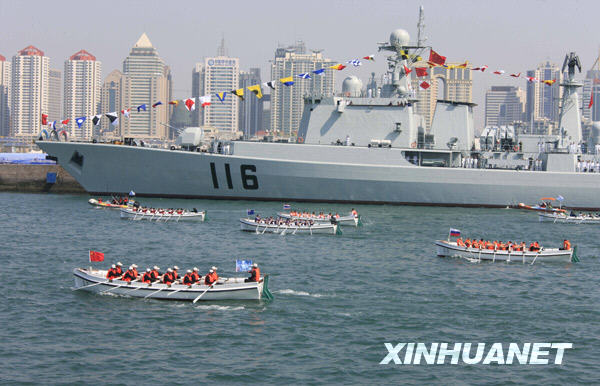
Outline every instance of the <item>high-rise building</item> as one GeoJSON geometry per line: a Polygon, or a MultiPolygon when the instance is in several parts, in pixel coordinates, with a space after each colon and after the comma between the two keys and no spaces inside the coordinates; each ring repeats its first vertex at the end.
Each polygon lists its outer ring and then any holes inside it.
{"type": "Polygon", "coordinates": [[[547,121],[551,124],[557,126],[559,118],[559,108],[562,91],[560,84],[563,80],[563,76],[558,66],[550,62],[546,62],[539,65],[536,70],[528,70],[526,76],[536,78],[538,82],[528,82],[526,92],[526,121],[530,123],[537,120],[543,120],[547,121]],[[557,80],[551,85],[543,83],[544,80],[557,80]]]}
{"type": "Polygon", "coordinates": [[[6,61],[4,56],[0,55],[0,136],[8,136],[10,131],[10,100],[11,78],[12,71],[11,70],[11,63],[6,61]]]}
{"type": "MultiPolygon", "coordinates": [[[[100,107],[98,113],[103,114],[109,112],[120,111],[122,106],[121,95],[121,91],[123,74],[118,70],[113,70],[105,79],[101,88],[101,92],[100,107]]],[[[107,118],[104,117],[100,119],[100,131],[104,134],[111,132],[112,133],[111,137],[122,137],[118,126],[115,128],[107,118]]]]}
{"type": "Polygon", "coordinates": [[[495,126],[510,125],[515,122],[523,120],[525,97],[524,91],[518,87],[510,86],[493,86],[486,92],[485,101],[485,126],[495,126]]]}
{"type": "Polygon", "coordinates": [[[48,74],[48,118],[49,121],[55,121],[59,122],[62,120],[68,118],[63,116],[62,104],[63,100],[63,87],[62,72],[58,69],[54,69],[50,68],[48,74]]]}
{"type": "Polygon", "coordinates": [[[582,94],[582,103],[583,117],[590,121],[600,121],[600,68],[587,71],[586,77],[584,80],[584,84],[582,94]],[[590,106],[590,101],[593,101],[591,108],[590,106]]]}
{"type": "Polygon", "coordinates": [[[287,47],[278,47],[275,52],[275,57],[271,67],[271,79],[275,80],[275,90],[271,90],[271,100],[270,104],[271,114],[270,124],[271,130],[279,131],[280,135],[289,136],[296,135],[304,107],[304,96],[311,95],[320,95],[331,96],[334,92],[335,72],[326,68],[335,64],[331,59],[324,58],[322,52],[317,50],[307,53],[304,42],[300,41],[294,45],[287,47]],[[294,85],[288,88],[277,80],[291,76],[294,77],[294,85]],[[312,79],[301,79],[296,76],[302,73],[309,73],[312,79]],[[315,74],[311,72],[323,68],[328,69],[321,74],[315,74]]]}
{"type": "Polygon", "coordinates": [[[65,62],[64,75],[64,118],[70,120],[68,124],[69,132],[72,137],[80,139],[91,139],[93,132],[93,124],[90,118],[85,120],[80,128],[74,120],[79,117],[91,117],[97,113],[100,100],[101,82],[101,62],[97,61],[95,56],[84,50],[80,50],[74,54],[65,62]]]}
{"type": "MultiPolygon", "coordinates": [[[[240,102],[239,113],[239,130],[244,133],[244,137],[248,138],[254,135],[258,131],[263,130],[262,124],[263,116],[263,98],[258,98],[250,93],[249,95],[245,100],[240,102]]],[[[239,87],[247,90],[247,87],[261,84],[260,68],[250,68],[249,71],[244,71],[240,72],[239,81],[239,87]]]]}
{"type": "Polygon", "coordinates": [[[168,102],[171,98],[172,89],[170,69],[160,57],[145,33],[143,33],[130,52],[129,56],[123,61],[123,79],[121,91],[121,109],[138,106],[146,104],[146,111],[132,113],[129,118],[120,115],[120,109],[115,109],[119,114],[119,124],[122,136],[126,137],[163,139],[167,137],[168,122],[170,110],[168,102]],[[151,108],[152,104],[159,101],[163,104],[155,108],[151,108]]]}
{"type": "MultiPolygon", "coordinates": [[[[220,131],[227,131],[231,132],[238,131],[238,125],[239,97],[230,94],[230,90],[235,90],[239,88],[239,59],[227,56],[225,51],[224,39],[223,38],[216,57],[205,58],[203,63],[197,63],[194,70],[193,77],[195,81],[192,87],[193,90],[202,90],[198,96],[207,95],[211,95],[215,98],[214,94],[227,91],[227,95],[223,101],[213,100],[211,106],[204,109],[197,107],[200,111],[198,117],[199,123],[204,126],[210,126],[216,128],[220,131]]],[[[245,93],[244,97],[249,97],[245,93]]]]}
{"type": "Polygon", "coordinates": [[[12,59],[11,100],[11,127],[10,134],[13,136],[19,136],[34,137],[41,131],[42,113],[48,114],[49,68],[49,58],[45,56],[44,52],[31,45],[19,51],[12,59]]]}
{"type": "MultiPolygon", "coordinates": [[[[204,95],[204,63],[196,63],[192,72],[192,97],[197,98],[204,95]]],[[[203,122],[203,108],[198,108],[192,112],[192,126],[199,127],[203,122]]]]}
{"type": "MultiPolygon", "coordinates": [[[[457,102],[472,102],[472,78],[470,69],[458,68],[432,67],[427,69],[427,76],[421,77],[413,76],[411,79],[411,86],[415,92],[418,102],[416,106],[416,113],[420,114],[424,118],[426,127],[430,129],[438,98],[439,99],[457,102]],[[430,87],[424,88],[419,86],[425,81],[430,87]]],[[[427,62],[418,62],[413,65],[416,67],[428,67],[427,62]]],[[[449,67],[453,65],[449,63],[449,67]]]]}

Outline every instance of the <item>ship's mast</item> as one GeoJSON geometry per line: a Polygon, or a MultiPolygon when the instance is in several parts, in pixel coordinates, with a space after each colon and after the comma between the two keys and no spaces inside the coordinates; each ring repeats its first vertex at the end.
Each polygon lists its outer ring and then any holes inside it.
{"type": "Polygon", "coordinates": [[[424,22],[424,7],[420,5],[419,10],[419,19],[417,25],[418,34],[417,37],[417,45],[419,46],[423,46],[423,44],[427,39],[428,38],[424,36],[425,23],[424,22]]]}
{"type": "Polygon", "coordinates": [[[581,73],[581,64],[578,56],[573,51],[564,57],[565,58],[562,69],[563,74],[568,68],[567,76],[564,82],[559,85],[563,87],[562,106],[559,116],[559,126],[561,138],[560,143],[560,148],[566,148],[569,144],[573,143],[577,145],[581,142],[582,138],[581,123],[579,109],[579,103],[577,89],[583,85],[574,79],[576,67],[581,73]]]}

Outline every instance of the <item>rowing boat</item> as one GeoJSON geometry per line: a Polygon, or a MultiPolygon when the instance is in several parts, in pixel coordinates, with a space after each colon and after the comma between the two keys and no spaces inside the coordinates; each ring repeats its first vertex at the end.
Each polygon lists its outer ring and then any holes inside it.
{"type": "Polygon", "coordinates": [[[260,222],[256,222],[254,219],[246,218],[242,218],[240,221],[242,231],[255,232],[261,234],[266,232],[271,233],[277,233],[282,235],[289,234],[330,234],[332,235],[341,234],[341,230],[338,225],[329,223],[327,224],[301,225],[296,225],[292,224],[288,225],[282,224],[268,224],[260,222]]]}
{"type": "Polygon", "coordinates": [[[600,217],[592,215],[586,215],[570,216],[566,214],[562,213],[539,213],[539,221],[542,222],[565,223],[580,224],[600,224],[600,217]]]}
{"type": "Polygon", "coordinates": [[[550,201],[546,202],[548,203],[544,202],[543,205],[538,204],[534,205],[527,205],[523,203],[519,203],[517,206],[519,209],[535,211],[539,212],[552,213],[565,213],[566,211],[565,209],[561,208],[556,208],[551,206],[550,201]]]}
{"type": "Polygon", "coordinates": [[[126,208],[129,206],[125,205],[113,204],[109,202],[104,201],[93,198],[92,198],[88,200],[89,204],[95,207],[102,208],[106,208],[117,209],[126,208]]]}
{"type": "Polygon", "coordinates": [[[564,250],[553,248],[544,248],[539,251],[524,251],[492,250],[458,246],[455,241],[439,240],[434,242],[437,247],[437,255],[441,257],[457,257],[464,258],[471,261],[482,261],[480,260],[515,262],[531,262],[532,264],[536,261],[565,262],[577,261],[576,251],[576,247],[569,250],[564,250]]]}
{"type": "Polygon", "coordinates": [[[161,222],[197,221],[205,221],[206,211],[195,212],[186,210],[151,209],[141,208],[122,208],[120,211],[120,217],[123,219],[136,220],[147,220],[161,222]]]}
{"type": "Polygon", "coordinates": [[[212,286],[197,284],[190,286],[179,284],[173,284],[169,285],[161,283],[149,284],[137,281],[130,282],[114,279],[110,281],[105,278],[108,271],[89,268],[75,268],[73,272],[75,281],[75,288],[95,293],[104,293],[141,298],[172,300],[192,301],[202,295],[199,300],[207,301],[224,300],[269,300],[273,298],[268,288],[269,275],[265,275],[260,282],[244,282],[245,278],[221,278],[212,286]]]}
{"type": "MultiPolygon", "coordinates": [[[[281,218],[295,220],[295,219],[304,220],[312,220],[316,223],[322,224],[326,224],[331,223],[331,218],[328,216],[323,217],[313,216],[312,215],[308,217],[302,216],[290,215],[292,214],[284,212],[280,212],[276,214],[281,218]]],[[[334,220],[340,225],[359,226],[360,222],[360,217],[361,216],[357,215],[350,214],[346,216],[340,216],[334,220]]]]}

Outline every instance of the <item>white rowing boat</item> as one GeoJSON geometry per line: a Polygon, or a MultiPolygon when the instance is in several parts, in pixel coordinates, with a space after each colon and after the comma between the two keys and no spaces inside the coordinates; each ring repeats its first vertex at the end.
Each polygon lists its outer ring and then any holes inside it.
{"type": "Polygon", "coordinates": [[[584,215],[572,216],[562,213],[543,213],[539,215],[539,221],[542,222],[564,223],[581,224],[581,223],[588,224],[600,224],[600,217],[592,215],[584,215]]]}
{"type": "Polygon", "coordinates": [[[161,222],[197,221],[205,221],[206,211],[195,212],[184,210],[183,211],[179,210],[155,209],[133,208],[120,209],[120,217],[123,219],[136,220],[147,220],[161,222]]]}
{"type": "Polygon", "coordinates": [[[569,250],[565,250],[550,248],[545,248],[537,252],[531,251],[508,251],[502,250],[496,251],[487,249],[471,248],[459,246],[454,241],[438,240],[434,242],[437,247],[437,255],[441,257],[457,257],[464,258],[471,261],[477,261],[486,260],[490,261],[523,262],[521,263],[531,262],[532,264],[536,261],[565,262],[578,261],[576,254],[576,247],[569,250]]]}
{"type": "Polygon", "coordinates": [[[255,220],[248,218],[242,218],[240,221],[242,231],[247,231],[262,234],[266,232],[271,233],[277,233],[282,235],[289,234],[333,234],[331,235],[341,234],[341,230],[337,224],[315,224],[311,226],[307,225],[292,225],[269,224],[258,222],[258,224],[255,220]]]}
{"type": "MultiPolygon", "coordinates": [[[[323,217],[313,216],[312,215],[308,217],[302,216],[292,216],[290,213],[282,212],[277,213],[278,217],[286,219],[290,219],[295,220],[295,219],[304,220],[312,220],[316,223],[323,224],[327,224],[331,223],[331,218],[328,216],[323,217]]],[[[358,226],[360,225],[360,215],[349,214],[345,216],[341,216],[335,219],[335,220],[339,225],[358,226]]]]}
{"type": "Polygon", "coordinates": [[[107,270],[75,268],[73,272],[75,279],[75,288],[96,293],[104,293],[141,298],[193,301],[202,295],[199,300],[207,301],[224,300],[269,300],[273,298],[268,288],[268,275],[264,276],[260,282],[244,282],[245,278],[221,278],[212,286],[201,284],[195,284],[190,287],[186,285],[178,284],[169,285],[161,283],[148,284],[139,281],[129,282],[115,279],[111,281],[106,279],[107,270]]]}
{"type": "Polygon", "coordinates": [[[88,200],[89,204],[95,207],[102,208],[119,209],[128,207],[127,205],[113,204],[110,202],[100,200],[93,198],[92,198],[88,200]]]}

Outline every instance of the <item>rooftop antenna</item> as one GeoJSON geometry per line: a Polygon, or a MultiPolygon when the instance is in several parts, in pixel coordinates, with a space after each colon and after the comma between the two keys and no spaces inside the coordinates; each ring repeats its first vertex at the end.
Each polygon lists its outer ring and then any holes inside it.
{"type": "Polygon", "coordinates": [[[417,26],[418,31],[417,40],[417,46],[422,47],[424,42],[428,39],[424,35],[424,30],[425,26],[424,19],[424,7],[420,5],[419,10],[419,18],[417,26]]]}

